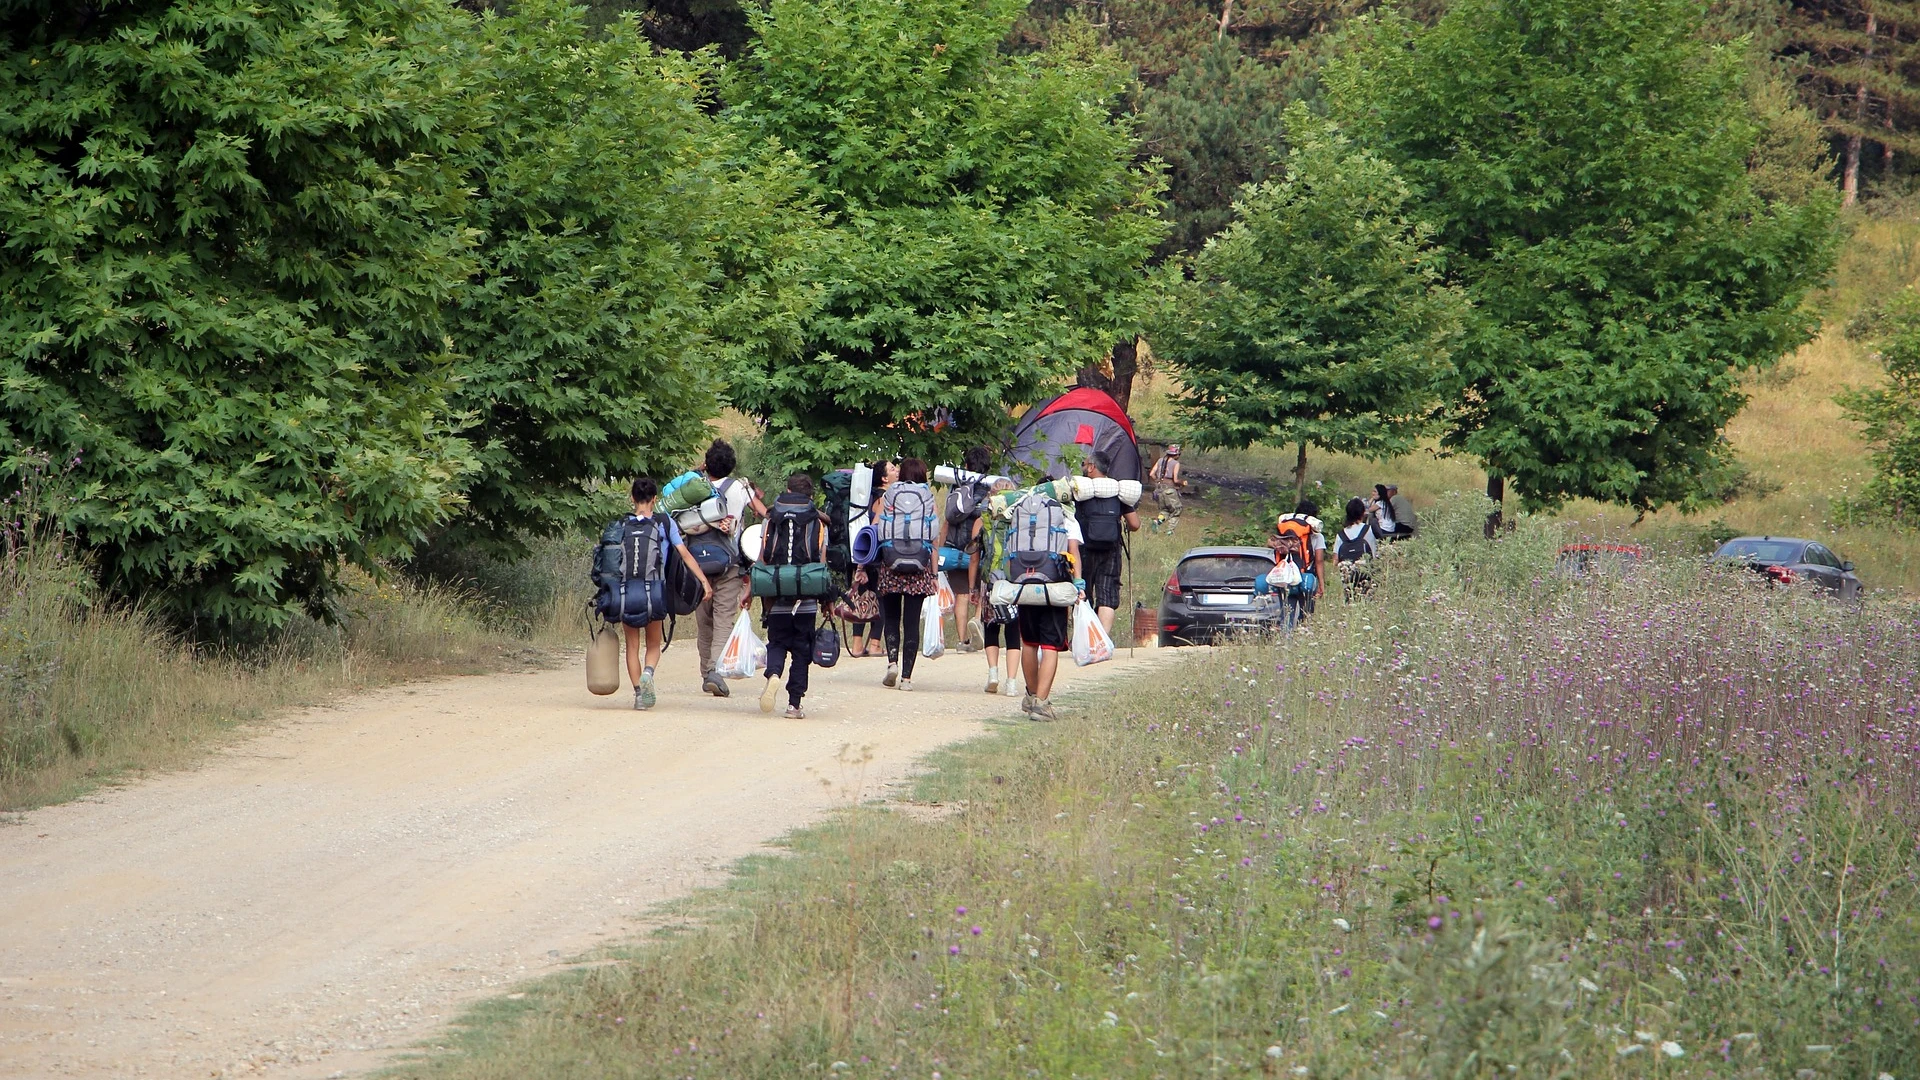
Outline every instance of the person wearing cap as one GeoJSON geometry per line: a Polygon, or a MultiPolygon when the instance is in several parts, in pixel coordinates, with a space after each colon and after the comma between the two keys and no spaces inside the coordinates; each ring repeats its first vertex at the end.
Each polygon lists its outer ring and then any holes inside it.
{"type": "Polygon", "coordinates": [[[1385,488],[1391,513],[1396,525],[1395,539],[1411,537],[1416,534],[1418,526],[1417,517],[1409,499],[1400,493],[1396,484],[1386,484],[1385,488]]]}
{"type": "Polygon", "coordinates": [[[1149,477],[1153,484],[1154,498],[1167,516],[1169,528],[1177,527],[1183,506],[1181,494],[1184,484],[1180,464],[1181,446],[1176,443],[1168,445],[1163,453],[1150,470],[1149,477]]]}

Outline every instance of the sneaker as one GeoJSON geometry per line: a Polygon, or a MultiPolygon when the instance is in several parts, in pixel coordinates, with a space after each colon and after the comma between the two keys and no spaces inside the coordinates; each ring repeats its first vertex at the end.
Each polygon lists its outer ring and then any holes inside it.
{"type": "Polygon", "coordinates": [[[972,653],[977,650],[971,641],[963,639],[958,644],[955,651],[959,653],[972,653]]]}
{"type": "Polygon", "coordinates": [[[1057,717],[1049,701],[1044,699],[1037,699],[1032,708],[1028,710],[1028,715],[1031,720],[1046,722],[1055,721],[1057,717]]]}
{"type": "Polygon", "coordinates": [[[759,709],[764,713],[772,713],[776,707],[778,694],[782,686],[777,679],[770,676],[765,679],[765,685],[759,697],[759,709]]]}
{"type": "Polygon", "coordinates": [[[912,691],[911,678],[904,678],[899,681],[898,689],[902,691],[912,691]]]}
{"type": "Polygon", "coordinates": [[[730,696],[730,689],[725,680],[717,675],[710,674],[703,679],[703,691],[717,697],[725,698],[730,696]]]}
{"type": "Polygon", "coordinates": [[[1012,676],[1008,676],[1003,682],[1002,686],[1005,696],[1015,696],[1020,693],[1018,683],[1012,676]]]}
{"type": "Polygon", "coordinates": [[[998,668],[989,670],[989,676],[985,692],[990,695],[996,695],[1000,692],[1001,684],[1001,680],[998,668]]]}
{"type": "Polygon", "coordinates": [[[889,664],[882,681],[883,686],[890,688],[895,686],[899,679],[899,664],[896,662],[889,664]]]}
{"type": "Polygon", "coordinates": [[[784,713],[785,718],[794,719],[804,719],[806,715],[805,711],[799,706],[790,706],[784,713]]]}
{"type": "Polygon", "coordinates": [[[657,700],[652,676],[645,676],[635,690],[635,709],[643,711],[654,707],[657,700]]]}
{"type": "Polygon", "coordinates": [[[977,617],[969,620],[966,630],[966,639],[968,644],[977,649],[985,647],[985,641],[984,628],[981,620],[977,617]]]}
{"type": "Polygon", "coordinates": [[[1032,693],[1028,693],[1024,695],[1021,706],[1024,713],[1031,714],[1035,707],[1038,699],[1032,693]]]}

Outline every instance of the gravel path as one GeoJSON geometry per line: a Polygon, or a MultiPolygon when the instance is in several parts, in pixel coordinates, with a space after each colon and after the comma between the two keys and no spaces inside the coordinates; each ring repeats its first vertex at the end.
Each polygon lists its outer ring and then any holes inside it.
{"type": "MultiPolygon", "coordinates": [[[[816,676],[804,722],[763,716],[744,681],[727,701],[699,695],[689,643],[668,650],[655,711],[634,713],[628,690],[606,700],[587,695],[579,667],[411,685],[291,716],[190,771],[152,778],[92,798],[27,813],[0,825],[0,1077],[322,1077],[355,1075],[385,1062],[391,1051],[429,1040],[467,1004],[630,934],[648,906],[722,879],[729,864],[838,803],[819,778],[839,780],[842,745],[873,746],[864,789],[870,796],[906,776],[926,753],[1017,714],[1017,700],[984,695],[984,660],[957,654],[920,665],[911,695],[880,688],[883,661],[848,661],[816,676]]],[[[1092,689],[1155,663],[1155,652],[1079,671],[1063,664],[1061,691],[1092,689]]]]}

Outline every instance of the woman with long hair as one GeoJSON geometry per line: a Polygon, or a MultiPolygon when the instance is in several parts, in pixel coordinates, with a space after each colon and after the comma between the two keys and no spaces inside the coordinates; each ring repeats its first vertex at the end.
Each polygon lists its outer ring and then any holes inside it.
{"type": "MultiPolygon", "coordinates": [[[[877,567],[856,567],[851,580],[847,600],[849,609],[865,617],[857,621],[849,620],[849,655],[853,657],[877,657],[886,655],[886,649],[878,639],[880,608],[876,586],[877,567]]],[[[881,501],[887,488],[899,478],[898,463],[883,459],[871,463],[873,486],[869,512],[869,522],[877,521],[881,501]]]]}
{"type": "MultiPolygon", "coordinates": [[[[931,565],[919,572],[899,573],[881,564],[878,577],[883,633],[889,663],[882,685],[910,691],[913,668],[921,646],[921,619],[924,602],[938,592],[937,570],[931,565]]],[[[927,485],[928,469],[923,459],[908,457],[899,462],[895,482],[903,485],[927,485]]],[[[875,519],[880,519],[879,500],[876,500],[875,519]]]]}

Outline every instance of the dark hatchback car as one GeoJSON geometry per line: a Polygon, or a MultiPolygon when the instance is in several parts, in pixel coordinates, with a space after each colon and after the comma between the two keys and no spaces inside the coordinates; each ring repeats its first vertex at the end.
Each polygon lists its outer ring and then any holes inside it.
{"type": "Polygon", "coordinates": [[[1843,599],[1857,599],[1863,588],[1851,562],[1844,561],[1820,542],[1788,537],[1750,536],[1735,538],[1724,543],[1714,552],[1713,559],[1743,563],[1776,584],[1810,583],[1843,599]]]}
{"type": "Polygon", "coordinates": [[[1196,547],[1185,554],[1164,586],[1160,608],[1159,645],[1209,644],[1222,635],[1277,630],[1285,628],[1285,609],[1277,596],[1260,594],[1259,583],[1274,567],[1274,555],[1265,547],[1196,547]]]}

